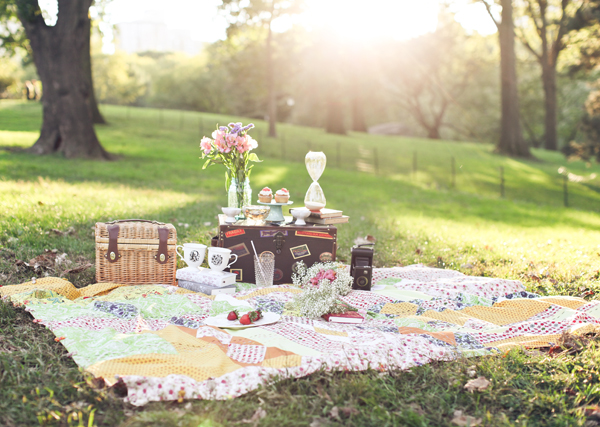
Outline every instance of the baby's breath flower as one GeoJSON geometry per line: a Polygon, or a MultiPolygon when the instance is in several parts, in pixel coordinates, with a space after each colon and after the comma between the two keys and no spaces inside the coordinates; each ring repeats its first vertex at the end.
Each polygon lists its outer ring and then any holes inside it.
{"type": "Polygon", "coordinates": [[[291,304],[291,309],[303,316],[317,318],[325,314],[332,313],[339,313],[344,312],[347,308],[339,301],[339,297],[347,294],[351,291],[352,278],[347,269],[343,264],[334,262],[326,263],[317,263],[308,269],[303,262],[300,262],[297,272],[292,275],[292,280],[295,285],[304,289],[303,293],[296,296],[291,304]],[[320,279],[315,284],[315,278],[320,279]]]}

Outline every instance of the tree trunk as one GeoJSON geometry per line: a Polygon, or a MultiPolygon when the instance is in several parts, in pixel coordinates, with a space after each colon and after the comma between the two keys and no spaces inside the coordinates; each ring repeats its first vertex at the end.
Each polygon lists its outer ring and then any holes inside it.
{"type": "Polygon", "coordinates": [[[326,132],[335,134],[346,135],[346,130],[344,124],[344,119],[342,106],[340,101],[336,100],[330,100],[327,104],[327,113],[326,132]]]}
{"type": "Polygon", "coordinates": [[[427,128],[428,136],[429,139],[441,139],[441,136],[439,131],[439,127],[433,126],[434,127],[429,127],[427,128]]]}
{"type": "Polygon", "coordinates": [[[556,73],[555,67],[550,64],[542,64],[542,78],[545,97],[545,137],[544,135],[545,144],[544,148],[547,150],[552,150],[556,151],[558,148],[557,123],[557,96],[556,73]]]}
{"type": "Polygon", "coordinates": [[[40,137],[28,151],[41,155],[61,152],[67,158],[81,158],[110,159],[109,155],[100,144],[94,130],[90,106],[90,86],[87,81],[83,65],[85,52],[89,47],[90,22],[88,13],[92,0],[59,0],[59,11],[57,24],[52,27],[46,25],[41,15],[37,1],[31,0],[19,3],[19,17],[24,27],[32,49],[34,62],[43,85],[44,91],[42,99],[43,113],[43,122],[40,137]]]}
{"type": "Polygon", "coordinates": [[[353,75],[352,87],[351,89],[352,93],[351,102],[352,124],[352,130],[358,132],[367,132],[367,130],[364,112],[362,95],[360,85],[360,79],[356,75],[356,71],[353,75]]]}
{"type": "Polygon", "coordinates": [[[502,0],[502,22],[498,25],[501,62],[501,132],[500,139],[497,146],[497,151],[503,154],[520,157],[532,157],[527,143],[523,138],[520,119],[516,67],[516,60],[514,44],[514,39],[515,35],[514,30],[512,0],[502,0]]]}
{"type": "Polygon", "coordinates": [[[89,31],[86,31],[87,39],[86,41],[87,47],[83,53],[82,60],[82,67],[83,69],[86,87],[86,95],[93,123],[98,124],[105,124],[107,123],[99,110],[94,90],[92,73],[91,54],[91,20],[87,20],[87,24],[89,27],[89,31]]]}
{"type": "Polygon", "coordinates": [[[276,124],[277,107],[276,100],[274,76],[274,68],[272,54],[272,33],[271,24],[269,21],[268,34],[266,44],[267,66],[267,79],[268,101],[269,137],[277,137],[276,124]]]}

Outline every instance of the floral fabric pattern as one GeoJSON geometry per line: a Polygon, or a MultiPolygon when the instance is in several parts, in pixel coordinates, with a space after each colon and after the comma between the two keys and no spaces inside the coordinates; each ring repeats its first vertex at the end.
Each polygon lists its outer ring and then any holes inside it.
{"type": "Polygon", "coordinates": [[[59,337],[78,365],[112,385],[120,378],[128,387],[127,401],[141,406],[151,401],[187,399],[228,399],[239,396],[275,379],[299,378],[321,370],[343,370],[347,371],[405,369],[434,361],[494,354],[517,346],[538,347],[553,345],[562,332],[585,333],[600,328],[600,302],[562,296],[542,297],[526,291],[519,281],[465,276],[459,272],[416,266],[374,270],[374,283],[384,286],[373,292],[353,291],[343,297],[344,302],[364,314],[365,320],[359,324],[330,323],[321,318],[303,317],[291,309],[291,303],[301,290],[295,286],[287,285],[259,288],[254,285],[237,283],[237,293],[209,296],[163,285],[127,286],[112,284],[110,289],[99,285],[78,289],[65,280],[49,278],[38,283],[0,287],[0,296],[24,307],[42,324],[59,337]],[[244,329],[217,328],[204,323],[208,317],[221,315],[235,309],[242,313],[255,309],[282,315],[276,323],[244,329]]]}

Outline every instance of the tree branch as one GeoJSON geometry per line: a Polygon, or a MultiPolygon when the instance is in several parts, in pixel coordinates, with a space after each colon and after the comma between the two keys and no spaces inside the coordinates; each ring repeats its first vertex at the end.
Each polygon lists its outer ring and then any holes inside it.
{"type": "Polygon", "coordinates": [[[489,3],[485,0],[481,0],[481,1],[485,6],[488,13],[490,17],[496,26],[499,31],[501,23],[498,22],[494,17],[491,11],[491,7],[489,3]]]}
{"type": "Polygon", "coordinates": [[[532,5],[531,0],[526,1],[529,12],[529,14],[533,22],[539,37],[542,39],[542,30],[541,26],[537,21],[535,12],[533,9],[532,5]]]}

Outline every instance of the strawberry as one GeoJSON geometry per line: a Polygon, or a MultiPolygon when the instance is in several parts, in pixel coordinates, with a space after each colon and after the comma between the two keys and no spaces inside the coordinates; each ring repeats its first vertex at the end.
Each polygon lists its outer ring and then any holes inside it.
{"type": "Polygon", "coordinates": [[[249,317],[252,322],[255,322],[261,318],[261,316],[260,311],[252,311],[248,313],[249,317]]]}
{"type": "Polygon", "coordinates": [[[243,314],[239,320],[239,322],[243,325],[248,325],[252,323],[252,321],[249,315],[250,314],[243,314]]]}
{"type": "Polygon", "coordinates": [[[229,313],[227,317],[227,320],[232,321],[238,319],[238,314],[237,310],[234,310],[229,313]]]}

